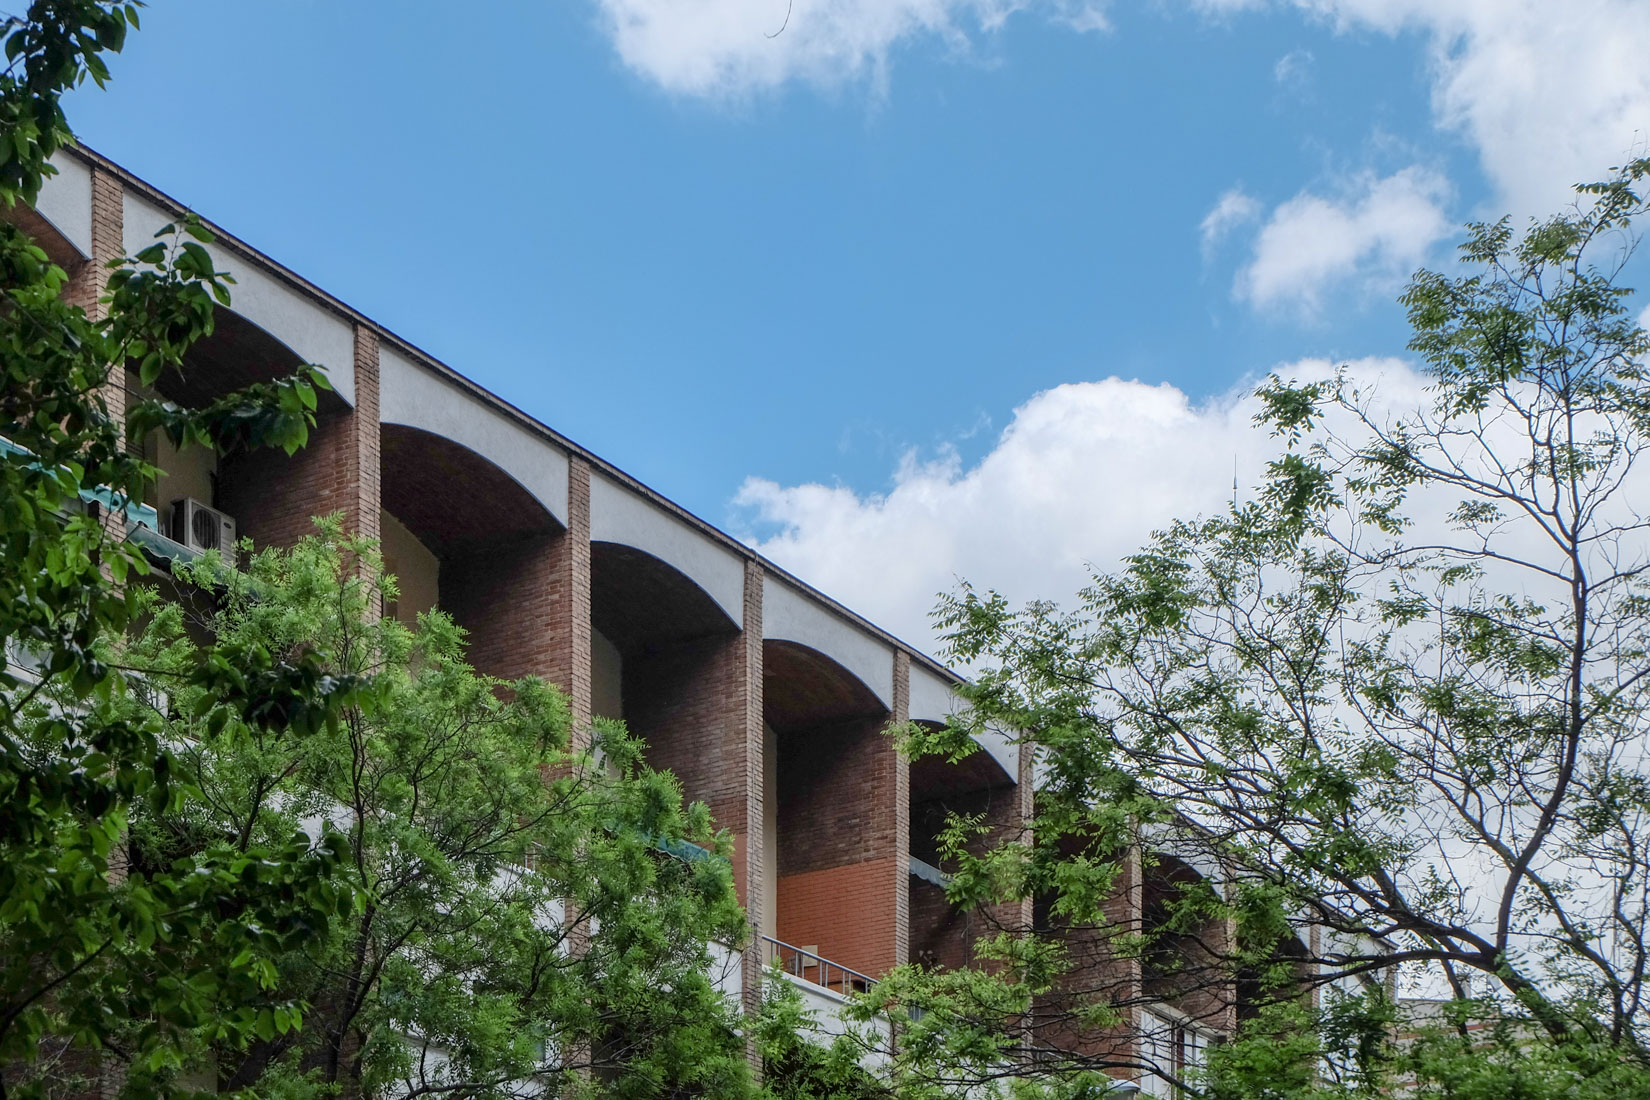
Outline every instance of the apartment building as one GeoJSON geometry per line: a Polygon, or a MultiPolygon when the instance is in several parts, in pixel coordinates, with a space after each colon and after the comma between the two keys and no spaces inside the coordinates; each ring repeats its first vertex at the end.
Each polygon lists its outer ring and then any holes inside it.
{"type": "MultiPolygon", "coordinates": [[[[226,456],[172,451],[162,440],[134,440],[162,472],[147,517],[133,532],[161,565],[239,535],[259,546],[287,546],[311,531],[311,516],[341,512],[349,529],[379,540],[401,595],[385,612],[406,619],[438,605],[469,632],[473,665],[500,678],[538,674],[567,692],[577,727],[598,716],[623,719],[646,743],[651,764],[670,769],[734,839],[733,873],[754,934],[732,985],[747,1007],[755,1006],[764,965],[777,958],[828,1018],[841,997],[909,959],[941,966],[965,963],[984,922],[947,904],[935,837],[950,811],[978,812],[1003,831],[1019,828],[1031,809],[1030,754],[998,737],[963,762],[904,761],[883,731],[890,722],[942,723],[956,706],[957,675],[827,596],[216,226],[215,262],[236,278],[233,309],[219,309],[215,333],[195,346],[186,375],[163,382],[165,397],[189,406],[309,362],[326,366],[334,389],[323,396],[310,446],[290,457],[267,451],[226,456]]],[[[65,153],[34,210],[16,215],[72,278],[70,294],[95,303],[108,261],[144,248],[184,207],[94,152],[65,153]]],[[[1176,1058],[1186,1059],[1236,1025],[1231,999],[1160,990],[1176,1058]]],[[[1119,998],[1141,998],[1153,976],[1097,955],[1085,973],[1117,984],[1119,998]]],[[[1116,899],[1120,920],[1143,920],[1158,886],[1137,870],[1116,899]]],[[[1151,1055],[1127,1028],[1100,1042],[1151,1055]]],[[[1034,917],[1029,904],[995,917],[1024,924],[1034,917]]],[[[1050,1034],[1045,1041],[1096,1044],[1096,1040],[1050,1034]]]]}

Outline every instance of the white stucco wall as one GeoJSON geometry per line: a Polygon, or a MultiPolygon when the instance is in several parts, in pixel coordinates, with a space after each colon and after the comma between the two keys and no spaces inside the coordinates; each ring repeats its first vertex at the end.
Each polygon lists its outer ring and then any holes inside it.
{"type": "Polygon", "coordinates": [[[383,423],[419,428],[457,443],[482,456],[509,475],[562,524],[567,524],[568,460],[564,452],[500,412],[388,345],[380,347],[380,418],[383,423]]]}
{"type": "Polygon", "coordinates": [[[592,715],[599,718],[623,719],[622,690],[622,657],[616,646],[602,633],[592,629],[592,715]]]}
{"type": "MultiPolygon", "coordinates": [[[[233,311],[261,328],[289,348],[305,362],[324,366],[335,390],[350,406],[355,404],[354,355],[354,329],[352,323],[292,288],[283,280],[242,259],[217,244],[206,245],[218,269],[232,275],[236,281],[231,290],[233,311]]],[[[153,244],[155,231],[176,219],[140,195],[128,189],[123,200],[123,244],[129,255],[153,244]]]]}
{"type": "Polygon", "coordinates": [[[60,153],[49,160],[59,173],[46,180],[34,208],[85,256],[91,255],[91,172],[89,167],[72,155],[60,153]]]}
{"type": "Polygon", "coordinates": [[[741,953],[719,942],[713,941],[708,945],[711,958],[710,977],[715,987],[736,1004],[741,1001],[743,986],[743,957],[741,953]]]}
{"type": "Polygon", "coordinates": [[[739,628],[743,626],[744,562],[738,554],[720,545],[694,527],[611,478],[595,472],[591,479],[591,541],[614,543],[639,549],[674,567],[703,589],[739,628]]]}
{"type": "Polygon", "coordinates": [[[811,599],[797,589],[770,574],[765,579],[763,602],[763,639],[791,641],[807,646],[829,657],[860,679],[885,706],[893,707],[893,650],[887,645],[811,599]]]}
{"type": "Polygon", "coordinates": [[[395,608],[395,618],[406,623],[415,623],[418,614],[429,611],[437,605],[439,597],[439,560],[417,538],[414,534],[389,512],[381,510],[380,525],[380,545],[387,572],[395,576],[399,594],[395,608]]]}
{"type": "MultiPolygon", "coordinates": [[[[943,724],[949,716],[962,710],[964,703],[953,691],[950,682],[925,667],[913,663],[910,676],[909,716],[912,720],[943,724]]],[[[1010,781],[1018,782],[1018,748],[996,731],[986,730],[977,735],[974,740],[998,765],[1010,781]]]]}
{"type": "Polygon", "coordinates": [[[812,1026],[805,1037],[824,1046],[835,1038],[853,1031],[861,1035],[867,1049],[861,1064],[872,1072],[887,1065],[892,1045],[892,1027],[885,1017],[863,1024],[844,1019],[843,1011],[847,998],[833,990],[827,989],[790,974],[783,977],[801,991],[805,1007],[812,1016],[812,1026]]]}

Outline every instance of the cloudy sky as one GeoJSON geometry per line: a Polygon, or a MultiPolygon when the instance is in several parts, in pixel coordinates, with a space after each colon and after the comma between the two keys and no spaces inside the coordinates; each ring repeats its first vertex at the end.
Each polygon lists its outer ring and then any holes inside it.
{"type": "Polygon", "coordinates": [[[1271,370],[1307,374],[1347,361],[1409,388],[1397,289],[1418,265],[1445,265],[1462,221],[1546,212],[1650,139],[1650,3],[1627,0],[493,0],[480,3],[158,0],[116,68],[112,91],[77,93],[70,117],[87,142],[473,377],[902,635],[926,645],[932,596],[961,577],[1023,597],[1061,598],[1171,517],[1217,507],[1268,453],[1249,427],[1244,385],[1271,370]]]}

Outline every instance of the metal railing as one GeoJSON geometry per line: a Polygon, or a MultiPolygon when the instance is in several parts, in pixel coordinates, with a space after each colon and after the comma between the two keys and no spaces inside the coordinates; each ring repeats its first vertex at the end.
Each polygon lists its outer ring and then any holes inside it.
{"type": "Polygon", "coordinates": [[[762,935],[763,961],[766,966],[777,963],[784,972],[808,982],[846,995],[865,992],[876,985],[876,980],[864,974],[805,949],[762,935]]]}

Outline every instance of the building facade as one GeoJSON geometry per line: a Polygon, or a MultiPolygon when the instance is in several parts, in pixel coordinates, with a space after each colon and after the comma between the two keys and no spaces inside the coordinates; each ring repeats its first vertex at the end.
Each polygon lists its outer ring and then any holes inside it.
{"type": "MultiPolygon", "coordinates": [[[[401,593],[383,612],[408,620],[438,605],[468,632],[474,667],[495,677],[541,676],[567,692],[577,729],[599,716],[622,719],[646,744],[650,764],[676,773],[689,800],[706,802],[716,825],[732,834],[734,877],[753,932],[731,987],[754,1010],[765,964],[777,959],[823,1010],[899,963],[962,966],[989,924],[1030,925],[1030,903],[983,919],[946,902],[936,838],[949,812],[981,813],[1001,835],[1021,830],[1031,811],[1030,752],[997,737],[961,763],[904,760],[884,730],[895,722],[942,723],[957,706],[954,673],[277,263],[215,226],[214,260],[236,279],[233,309],[219,309],[215,332],[195,347],[183,378],[165,380],[163,396],[190,407],[309,362],[325,366],[331,381],[308,446],[291,457],[269,450],[228,456],[174,451],[158,438],[129,441],[162,471],[152,499],[161,558],[190,543],[196,509],[259,546],[288,546],[312,531],[312,516],[340,513],[349,530],[377,539],[401,593]]],[[[72,278],[69,294],[94,309],[110,261],[141,249],[185,207],[103,157],[81,149],[63,154],[35,209],[17,216],[72,278]]],[[[1164,989],[1162,1016],[1182,1059],[1236,1025],[1230,997],[1205,1005],[1164,989]]],[[[1085,974],[1117,985],[1119,1000],[1139,1000],[1153,976],[1099,956],[1085,974]]],[[[1138,871],[1118,894],[1116,917],[1125,924],[1145,919],[1153,887],[1138,871]]],[[[1103,1038],[1109,1049],[1149,1054],[1134,1028],[1103,1038]]]]}

